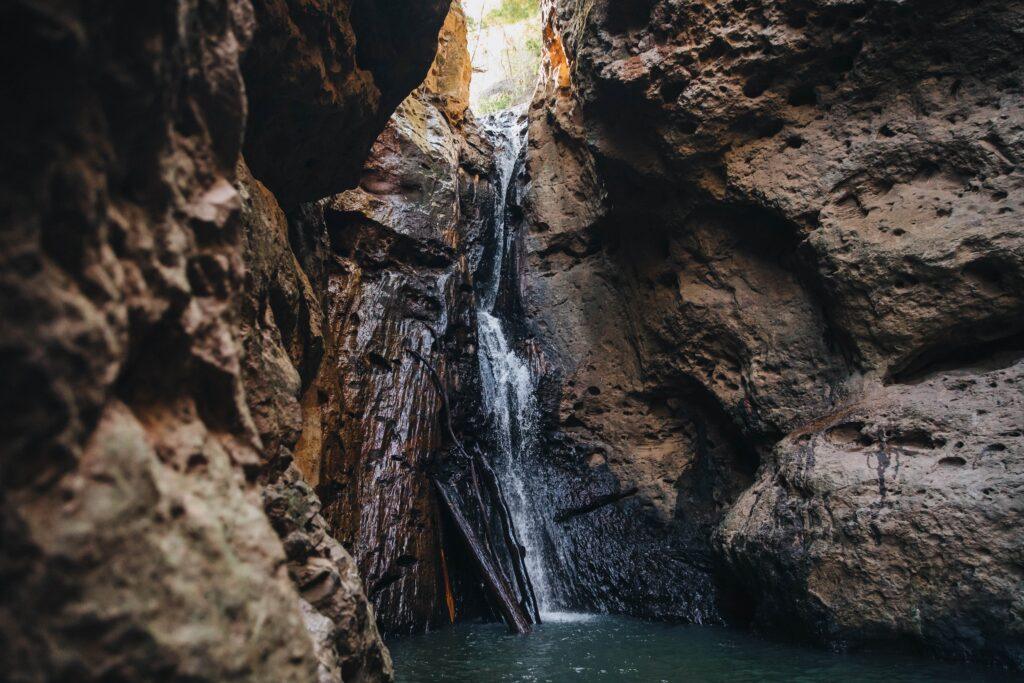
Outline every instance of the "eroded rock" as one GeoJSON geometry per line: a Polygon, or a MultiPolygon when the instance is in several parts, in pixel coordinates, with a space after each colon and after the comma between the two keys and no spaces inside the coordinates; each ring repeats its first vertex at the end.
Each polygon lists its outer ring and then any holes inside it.
{"type": "Polygon", "coordinates": [[[417,352],[436,368],[452,397],[456,421],[472,415],[473,382],[476,374],[474,307],[471,276],[488,200],[486,147],[467,111],[469,65],[462,8],[454,8],[442,32],[442,48],[423,86],[403,102],[375,144],[356,188],[309,207],[307,230],[320,231],[322,247],[308,253],[324,289],[324,358],[302,398],[303,428],[295,453],[297,466],[321,496],[329,529],[354,555],[385,633],[407,633],[450,621],[453,616],[481,613],[482,599],[469,569],[458,565],[458,556],[444,556],[446,530],[426,471],[446,442],[438,418],[442,403],[426,368],[407,349],[417,352]]]}
{"type": "Polygon", "coordinates": [[[373,143],[400,102],[423,81],[438,48],[438,33],[449,11],[450,0],[425,0],[393,4],[364,0],[255,0],[256,36],[243,65],[252,112],[245,135],[245,156],[254,173],[289,211],[299,203],[315,201],[353,187],[373,143]]]}
{"type": "Polygon", "coordinates": [[[0,557],[0,654],[10,680],[165,680],[230,681],[389,680],[390,665],[350,556],[325,532],[316,497],[289,465],[302,424],[298,398],[315,375],[323,349],[320,304],[313,281],[297,263],[286,218],[273,195],[240,166],[241,194],[234,183],[247,116],[255,136],[273,137],[284,125],[303,130],[299,145],[249,139],[261,168],[291,205],[309,188],[315,198],[341,190],[394,106],[422,79],[431,61],[448,2],[409,3],[394,26],[374,3],[358,3],[350,22],[348,2],[310,3],[287,7],[244,0],[117,4],[82,7],[53,2],[12,2],[0,9],[5,74],[0,202],[5,219],[0,260],[3,428],[0,440],[0,512],[4,531],[0,557]],[[319,176],[307,166],[302,146],[338,119],[359,129],[329,152],[329,171],[319,176]],[[334,69],[356,51],[362,64],[334,69]],[[254,38],[244,84],[241,61],[254,38]]]}
{"type": "Polygon", "coordinates": [[[872,391],[857,402],[792,433],[775,447],[770,464],[762,469],[758,482],[739,499],[721,526],[719,540],[730,565],[758,597],[754,620],[773,629],[789,623],[796,634],[824,643],[890,641],[924,643],[964,659],[971,657],[1021,667],[1021,631],[1020,526],[1024,508],[1019,501],[1024,478],[1020,460],[1024,428],[1021,360],[1004,357],[989,365],[937,374],[912,385],[893,385],[872,391]]]}
{"type": "MultiPolygon", "coordinates": [[[[976,533],[1005,548],[1022,541],[1010,522],[1019,513],[1004,492],[979,507],[971,486],[901,470],[899,492],[889,487],[883,513],[890,522],[862,547],[820,533],[805,518],[814,504],[841,504],[858,520],[876,513],[879,504],[844,488],[851,464],[837,456],[794,484],[790,478],[800,456],[794,439],[819,421],[851,410],[879,428],[896,419],[877,397],[924,393],[916,420],[957,423],[945,448],[968,440],[967,415],[1016,404],[1020,387],[998,379],[985,398],[967,391],[948,409],[931,390],[905,386],[939,370],[961,369],[980,383],[990,381],[973,364],[1006,353],[1019,355],[1023,234],[1020,222],[1021,92],[1021,3],[1001,1],[977,3],[806,2],[558,2],[546,5],[547,76],[531,109],[524,298],[530,327],[554,368],[550,385],[550,457],[594,495],[637,487],[631,504],[651,511],[646,527],[692,536],[687,548],[705,548],[711,563],[643,564],[655,583],[676,584],[676,574],[704,595],[713,581],[693,581],[693,570],[724,583],[710,602],[733,614],[731,597],[754,602],[761,627],[790,626],[831,645],[881,643],[905,637],[948,656],[990,658],[1019,666],[1019,605],[1001,598],[953,601],[960,560],[936,558],[919,581],[900,578],[931,540],[928,515],[909,481],[929,480],[922,488],[983,530],[976,533]],[[891,550],[847,583],[839,567],[852,569],[869,546],[891,550]],[[752,528],[738,526],[741,506],[754,510],[752,528]],[[758,483],[736,501],[761,459],[758,483]],[[910,603],[928,615],[912,628],[910,603]],[[724,517],[719,546],[707,536],[724,517]],[[728,583],[735,578],[749,590],[740,595],[728,583]],[[853,617],[863,599],[871,616],[853,617]],[[901,599],[881,599],[896,585],[901,599]],[[770,496],[754,506],[755,491],[770,496]]],[[[969,582],[971,596],[1020,593],[1019,580],[996,578],[1004,568],[980,572],[969,582]]],[[[592,582],[619,575],[630,554],[616,550],[586,565],[592,582]]],[[[1016,490],[1014,466],[990,471],[991,492],[1016,490]]],[[[595,519],[574,533],[599,539],[615,521],[595,519]]],[[[1009,412],[997,410],[1000,433],[1018,431],[1009,412]]],[[[668,610],[696,619],[684,593],[668,610]]],[[[641,612],[632,596],[615,608],[641,612]]],[[[947,470],[965,457],[945,453],[947,470]]]]}
{"type": "Polygon", "coordinates": [[[246,405],[231,310],[243,274],[239,251],[238,195],[232,184],[246,108],[238,61],[254,27],[248,2],[212,2],[74,7],[62,3],[8,2],[0,12],[4,36],[4,131],[0,193],[5,219],[0,274],[3,283],[2,402],[5,415],[1,450],[3,542],[0,551],[0,654],[11,681],[80,680],[309,681],[316,664],[295,591],[284,573],[284,553],[261,509],[254,480],[259,464],[259,438],[246,405]]]}

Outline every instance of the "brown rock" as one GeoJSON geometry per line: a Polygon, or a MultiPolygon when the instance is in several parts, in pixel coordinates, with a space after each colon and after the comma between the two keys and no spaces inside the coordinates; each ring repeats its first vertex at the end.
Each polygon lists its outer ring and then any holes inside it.
{"type": "Polygon", "coordinates": [[[321,206],[333,256],[326,266],[325,355],[318,375],[305,394],[303,432],[297,448],[297,461],[323,498],[330,530],[355,554],[386,633],[416,631],[439,619],[447,620],[442,574],[440,513],[424,469],[443,442],[438,417],[440,402],[425,367],[404,350],[407,345],[433,362],[454,394],[461,390],[458,382],[476,367],[470,313],[469,261],[462,255],[473,238],[473,222],[462,219],[471,205],[472,181],[460,167],[462,136],[422,94],[405,101],[375,146],[359,188],[325,201],[321,206]]]}
{"type": "MultiPolygon", "coordinates": [[[[301,437],[295,447],[295,463],[322,499],[328,528],[355,557],[385,633],[406,633],[449,621],[448,598],[457,602],[459,616],[480,613],[478,590],[456,557],[442,558],[445,530],[425,469],[442,445],[439,419],[440,399],[425,367],[404,349],[408,346],[434,363],[453,397],[472,396],[476,365],[471,276],[484,208],[492,195],[478,177],[486,171],[474,122],[467,115],[469,66],[464,15],[456,3],[441,33],[441,48],[424,84],[404,101],[374,145],[357,187],[308,209],[302,228],[317,246],[306,251],[306,268],[322,293],[324,354],[310,383],[303,382],[301,437]]],[[[456,420],[473,411],[458,404],[456,420]]]]}
{"type": "Polygon", "coordinates": [[[756,484],[739,499],[721,526],[719,541],[730,567],[757,596],[755,622],[773,629],[789,625],[795,633],[826,644],[841,640],[852,645],[896,639],[941,648],[947,655],[1021,666],[1021,579],[1015,568],[1020,558],[1024,470],[1021,466],[1024,401],[1021,386],[1024,368],[1018,358],[1006,355],[992,363],[935,374],[924,381],[881,388],[867,393],[860,401],[797,431],[779,443],[756,484]]]}
{"type": "MultiPolygon", "coordinates": [[[[350,557],[325,531],[316,498],[288,466],[302,423],[298,398],[318,369],[323,343],[320,300],[291,248],[286,219],[273,195],[241,169],[242,202],[234,184],[247,109],[240,59],[256,28],[249,0],[109,4],[100,8],[18,0],[0,8],[5,73],[0,202],[5,221],[0,253],[2,406],[5,414],[0,441],[0,513],[4,530],[0,559],[0,654],[12,681],[91,680],[302,681],[321,680],[390,680],[390,664],[350,557]],[[259,476],[268,487],[261,506],[259,476]]],[[[301,146],[249,140],[261,163],[288,172],[274,178],[286,194],[302,184],[318,197],[345,186],[338,178],[358,168],[378,127],[427,70],[447,2],[411,3],[391,27],[389,10],[358,1],[351,21],[346,3],[310,3],[288,10],[258,2],[262,25],[247,70],[255,134],[273,136],[285,118],[332,161],[328,172],[299,177],[295,169],[306,168],[301,146]],[[322,145],[338,119],[356,132],[330,151],[322,145]],[[358,53],[361,67],[333,68],[358,53]]]]}
{"type": "MultiPolygon", "coordinates": [[[[947,655],[993,658],[1019,666],[1020,636],[1012,626],[978,626],[1019,621],[1019,605],[992,597],[1012,588],[999,576],[1001,558],[969,581],[972,598],[953,605],[959,560],[935,558],[919,582],[900,578],[929,543],[930,523],[914,487],[923,476],[926,496],[942,490],[943,504],[999,548],[1021,543],[1010,522],[1019,513],[1005,494],[1016,486],[1012,468],[990,476],[991,501],[979,505],[971,487],[900,469],[898,493],[890,485],[885,512],[892,527],[879,526],[883,557],[845,584],[865,550],[809,523],[800,511],[841,502],[847,515],[867,520],[878,504],[845,487],[851,466],[874,478],[877,462],[835,457],[795,485],[796,438],[811,422],[854,409],[866,424],[902,424],[878,397],[923,391],[904,386],[941,368],[961,367],[980,384],[990,382],[973,364],[1020,348],[1024,234],[1019,219],[1022,108],[1020,3],[799,3],[775,0],[726,5],[695,0],[630,3],[560,1],[547,3],[547,80],[531,110],[524,301],[531,327],[553,365],[551,459],[574,472],[591,492],[639,488],[634,505],[653,511],[649,528],[671,527],[670,538],[692,534],[686,548],[705,548],[730,568],[711,575],[747,585],[749,593],[718,590],[718,606],[729,608],[730,596],[753,600],[762,627],[793,624],[830,645],[911,638],[947,655]],[[756,486],[737,503],[755,511],[749,529],[733,504],[759,454],[763,462],[756,486]],[[727,513],[717,554],[706,536],[727,513]],[[902,599],[882,600],[892,586],[901,586],[902,599]],[[911,626],[912,603],[921,607],[919,628],[911,626]]],[[[948,423],[947,445],[983,437],[964,421],[971,410],[994,412],[977,393],[964,392],[953,410],[924,392],[916,420],[948,423]]],[[[696,620],[692,597],[709,589],[681,565],[650,563],[648,584],[691,583],[667,610],[696,620]]],[[[588,579],[617,585],[625,555],[610,546],[588,579]]],[[[601,538],[611,521],[583,514],[566,533],[573,538],[601,538]]],[[[1020,388],[999,378],[989,390],[999,405],[1013,405],[1020,388]]],[[[1020,430],[1002,410],[990,432],[1012,434],[1020,430]]],[[[612,609],[642,611],[631,587],[612,609]]]]}
{"type": "Polygon", "coordinates": [[[238,59],[253,30],[248,2],[116,3],[87,9],[62,3],[12,2],[0,9],[4,63],[13,66],[5,76],[0,198],[6,222],[0,256],[3,436],[0,442],[3,536],[0,558],[0,656],[10,681],[76,680],[309,681],[316,667],[296,593],[285,575],[281,547],[262,512],[254,484],[259,441],[244,399],[231,310],[243,269],[238,254],[238,196],[232,185],[246,109],[238,59]]]}
{"type": "Polygon", "coordinates": [[[268,190],[255,180],[243,163],[238,166],[245,240],[242,253],[248,269],[240,309],[241,331],[244,353],[242,371],[248,402],[263,445],[264,508],[288,555],[288,572],[300,594],[303,617],[313,639],[320,681],[387,681],[393,678],[389,655],[382,642],[352,557],[328,532],[320,511],[320,500],[291,463],[302,426],[302,409],[298,401],[322,357],[323,343],[320,302],[289,245],[287,219],[268,190]]]}
{"type": "Polygon", "coordinates": [[[438,47],[438,33],[449,11],[450,0],[423,0],[416,2],[382,3],[371,0],[254,0],[257,30],[252,49],[247,52],[243,66],[251,111],[245,138],[245,156],[255,176],[268,186],[282,205],[291,210],[300,202],[314,201],[354,186],[361,165],[394,109],[425,77],[438,47]]]}

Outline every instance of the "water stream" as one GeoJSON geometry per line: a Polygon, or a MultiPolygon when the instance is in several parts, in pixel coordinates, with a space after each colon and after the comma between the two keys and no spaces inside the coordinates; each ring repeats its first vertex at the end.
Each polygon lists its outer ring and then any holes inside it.
{"type": "Polygon", "coordinates": [[[550,544],[550,535],[542,511],[538,509],[536,496],[530,490],[526,475],[530,472],[539,415],[536,398],[536,381],[529,364],[510,343],[506,321],[502,320],[498,304],[502,283],[503,266],[512,247],[513,234],[507,223],[507,202],[518,159],[525,141],[525,130],[513,112],[506,112],[487,121],[488,132],[495,146],[495,161],[499,183],[496,189],[491,247],[479,298],[478,321],[479,357],[485,409],[492,415],[498,452],[493,455],[492,464],[500,480],[518,540],[525,551],[525,563],[543,619],[546,614],[553,619],[555,604],[553,586],[544,550],[545,540],[550,544]]]}

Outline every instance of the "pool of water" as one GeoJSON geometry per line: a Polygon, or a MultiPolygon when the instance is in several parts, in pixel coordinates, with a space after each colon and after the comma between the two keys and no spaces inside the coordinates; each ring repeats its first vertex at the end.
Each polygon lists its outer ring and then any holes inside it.
{"type": "Polygon", "coordinates": [[[553,614],[529,636],[510,636],[500,624],[465,624],[425,635],[402,638],[389,643],[399,683],[520,681],[555,682],[625,681],[650,683],[687,681],[698,682],[775,682],[812,683],[865,682],[905,683],[1021,680],[1000,672],[948,664],[925,659],[886,654],[838,655],[815,649],[776,643],[724,628],[668,625],[612,616],[553,614]]]}

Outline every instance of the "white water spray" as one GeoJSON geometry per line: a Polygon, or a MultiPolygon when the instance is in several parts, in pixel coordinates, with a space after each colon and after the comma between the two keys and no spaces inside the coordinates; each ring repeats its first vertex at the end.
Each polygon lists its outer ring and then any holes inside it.
{"type": "Polygon", "coordinates": [[[495,311],[501,283],[502,264],[513,240],[506,224],[506,202],[517,159],[524,143],[525,134],[511,112],[493,120],[490,130],[495,146],[495,160],[499,178],[494,207],[493,256],[485,271],[487,275],[486,288],[481,294],[477,313],[480,363],[484,404],[494,417],[499,452],[494,463],[517,534],[525,550],[525,564],[544,620],[553,606],[553,591],[545,564],[543,547],[544,521],[530,503],[524,476],[529,465],[528,457],[534,447],[539,414],[536,398],[536,382],[528,363],[510,345],[502,322],[495,311]]]}

